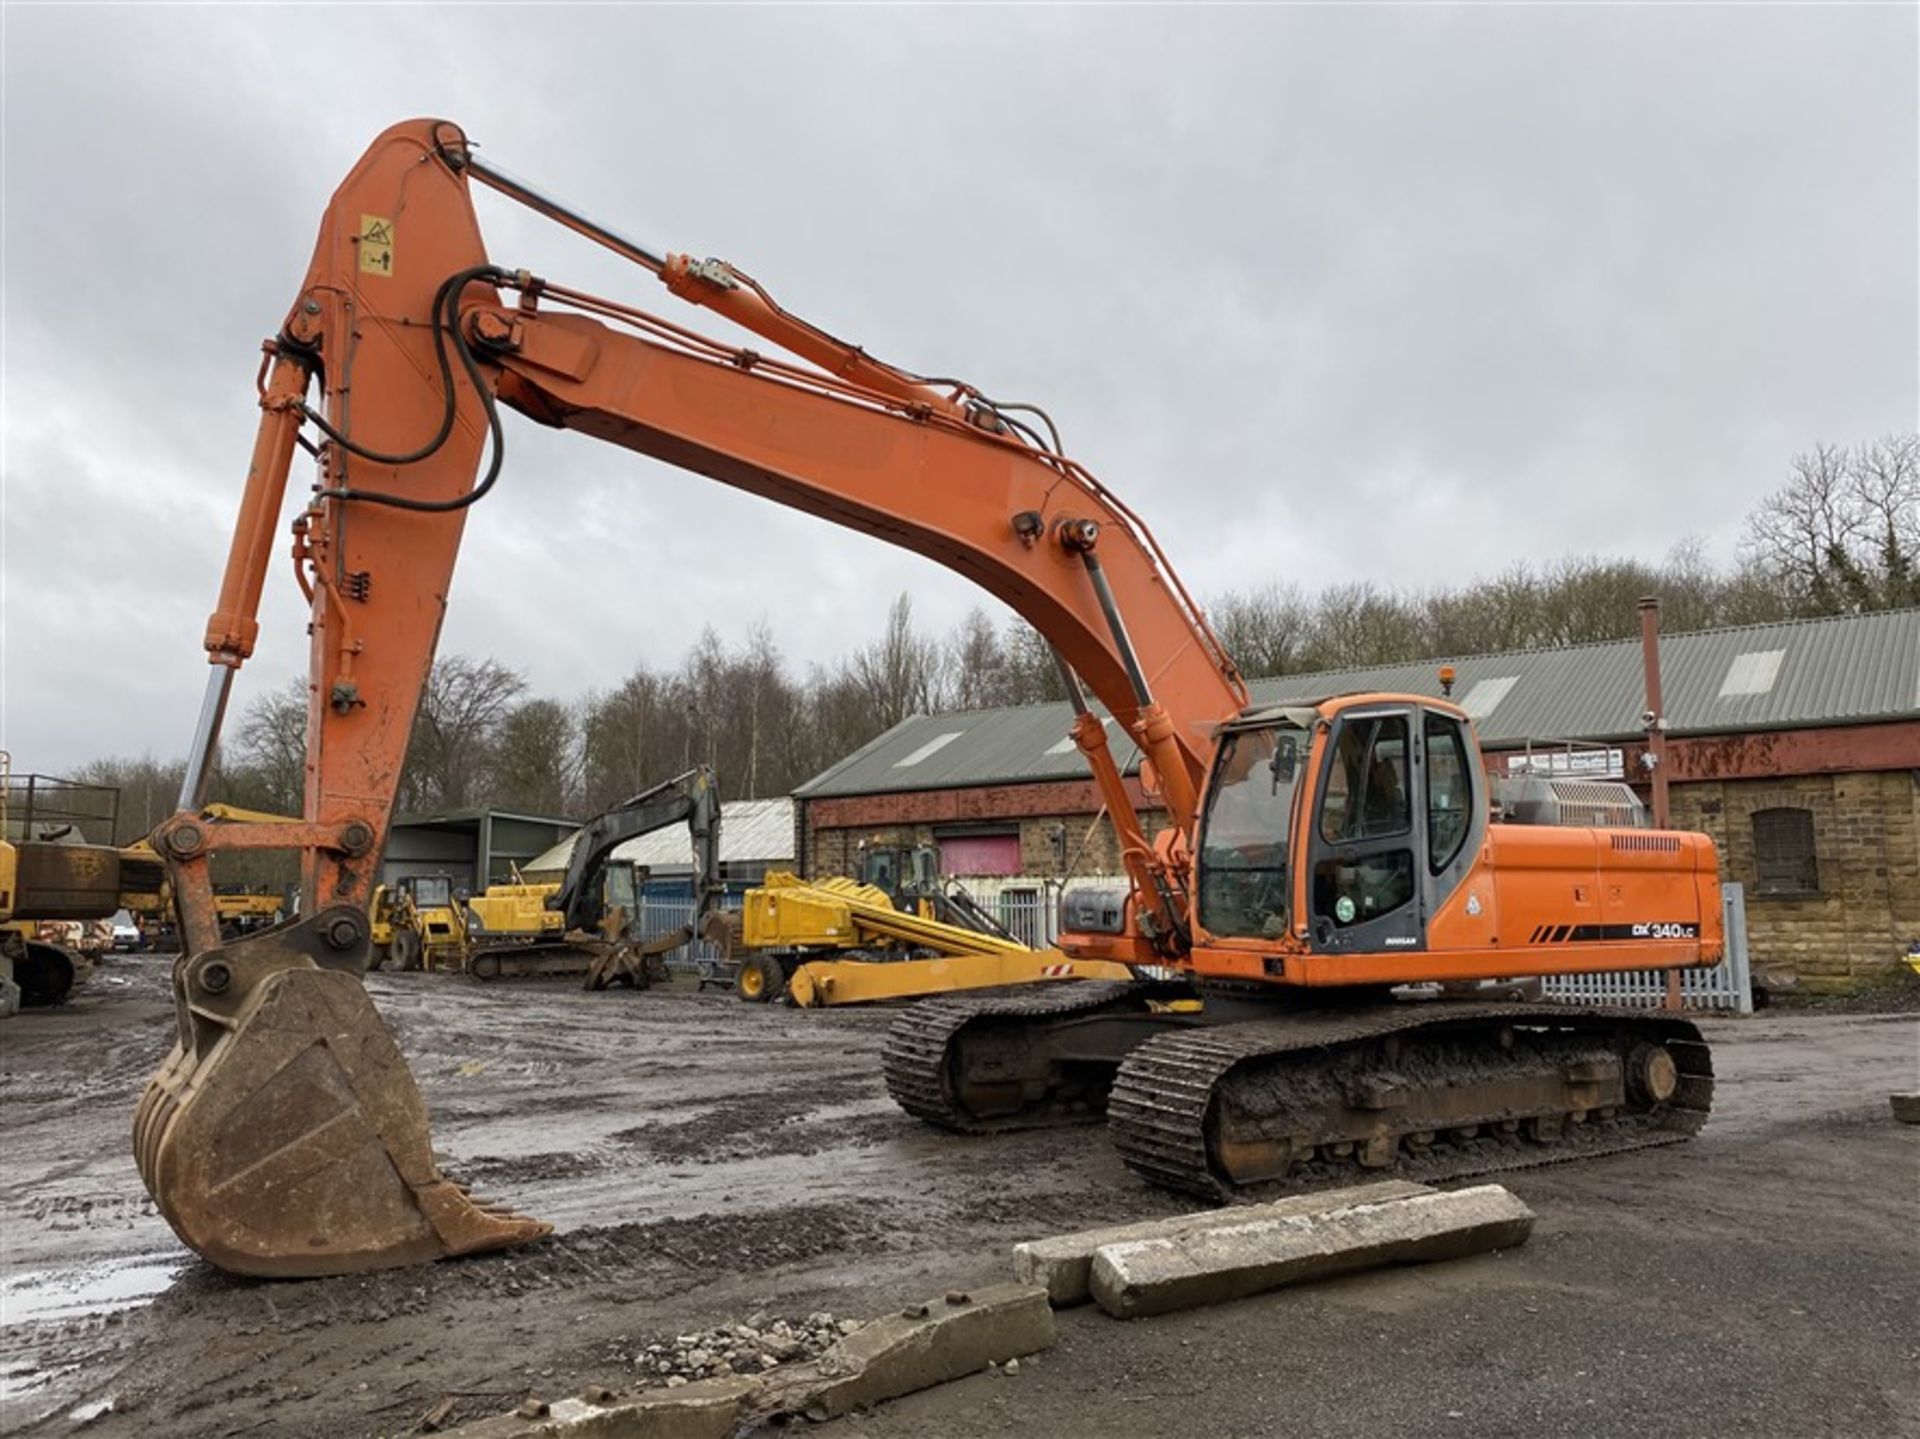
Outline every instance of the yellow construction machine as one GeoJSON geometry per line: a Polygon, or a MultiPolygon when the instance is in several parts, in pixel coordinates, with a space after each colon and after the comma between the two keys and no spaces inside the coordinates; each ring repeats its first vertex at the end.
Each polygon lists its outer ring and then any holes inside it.
{"type": "MultiPolygon", "coordinates": [[[[456,970],[481,980],[515,977],[581,976],[593,990],[621,983],[643,989],[659,976],[658,957],[692,938],[692,929],[651,937],[640,934],[637,878],[633,864],[615,860],[613,850],[630,840],[683,820],[690,826],[702,875],[716,875],[720,804],[712,771],[700,766],[601,813],[576,835],[564,878],[553,882],[525,883],[518,874],[471,897],[458,896],[448,875],[412,875],[376,888],[368,908],[372,953],[392,969],[456,970]]],[[[712,907],[718,884],[702,884],[696,924],[712,907]]]]}
{"type": "Polygon", "coordinates": [[[126,850],[85,841],[79,825],[96,825],[110,835],[117,819],[118,792],[111,787],[87,785],[37,774],[13,775],[7,753],[0,750],[0,1015],[63,1003],[75,985],[90,970],[94,936],[87,931],[121,910],[156,903],[165,890],[165,869],[154,852],[143,845],[126,850]]]}
{"type": "MultiPolygon", "coordinates": [[[[971,925],[930,917],[937,903],[926,897],[911,898],[905,910],[879,885],[838,877],[807,881],[787,872],[773,871],[746,896],[739,922],[735,990],[744,1001],[765,1002],[783,995],[800,1007],[858,1004],[1065,979],[1128,979],[1127,967],[1105,961],[1074,959],[1055,949],[1035,950],[993,925],[975,908],[971,925]]],[[[974,908],[949,901],[949,912],[974,908]]]]}
{"type": "Polygon", "coordinates": [[[377,886],[368,905],[373,961],[376,966],[405,971],[450,969],[465,970],[469,947],[466,926],[454,893],[450,875],[403,875],[394,884],[377,886]]]}

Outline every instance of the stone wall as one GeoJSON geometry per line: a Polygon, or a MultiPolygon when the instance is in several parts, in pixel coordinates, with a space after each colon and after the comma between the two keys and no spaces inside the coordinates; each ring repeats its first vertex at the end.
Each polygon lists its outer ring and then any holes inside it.
{"type": "Polygon", "coordinates": [[[1920,771],[1901,770],[1774,779],[1729,780],[1675,785],[1672,791],[1673,824],[1710,834],[1721,854],[1722,877],[1745,885],[1750,949],[1756,974],[1790,970],[1807,992],[1843,992],[1901,962],[1910,941],[1920,937],[1920,771]],[[1772,808],[1805,809],[1812,817],[1818,889],[1806,895],[1763,894],[1755,856],[1753,814],[1772,808]]]}

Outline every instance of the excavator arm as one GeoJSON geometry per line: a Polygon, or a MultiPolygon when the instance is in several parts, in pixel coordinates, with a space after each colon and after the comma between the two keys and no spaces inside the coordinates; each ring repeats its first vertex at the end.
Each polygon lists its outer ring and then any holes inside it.
{"type": "Polygon", "coordinates": [[[366,914],[410,733],[437,640],[466,513],[501,477],[506,439],[501,407],[648,455],[923,554],[976,582],[1025,617],[1052,645],[1076,710],[1074,732],[1116,826],[1134,895],[1133,924],[1116,957],[1163,963],[1185,952],[1187,852],[1215,727],[1246,705],[1245,687],[1144,524],[1061,449],[1044,414],[888,366],[781,309],[751,277],[723,263],[652,254],[481,162],[456,126],[425,119],[395,126],[378,139],[332,197],[307,276],[261,367],[259,432],[219,598],[204,639],[213,667],[178,812],[153,837],[170,870],[186,948],[173,976],[180,1039],[136,1115],[136,1157],[160,1208],[187,1244],[223,1268],[278,1276],[360,1270],[519,1243],[546,1231],[538,1222],[477,1204],[434,1167],[418,1088],[365,994],[366,914]],[[252,652],[294,453],[304,446],[320,461],[312,494],[293,522],[292,567],[311,605],[306,809],[298,824],[209,823],[199,814],[233,674],[252,652]],[[485,253],[469,190],[478,180],[650,269],[673,293],[756,333],[793,359],[711,339],[665,318],[495,265],[485,253]],[[223,947],[206,866],[216,850],[292,848],[302,853],[303,919],[223,947]],[[1150,844],[1088,691],[1140,747],[1171,828],[1150,844]]]}
{"type": "Polygon", "coordinates": [[[718,901],[720,885],[718,851],[722,813],[714,774],[701,765],[605,811],[588,823],[577,837],[560,888],[547,905],[564,913],[568,930],[592,930],[600,924],[602,884],[611,855],[621,844],[677,823],[687,822],[693,843],[695,863],[696,922],[718,901]]]}

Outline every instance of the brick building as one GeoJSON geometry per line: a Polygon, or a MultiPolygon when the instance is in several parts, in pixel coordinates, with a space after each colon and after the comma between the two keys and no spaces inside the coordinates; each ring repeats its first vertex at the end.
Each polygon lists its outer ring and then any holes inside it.
{"type": "MultiPolygon", "coordinates": [[[[1920,936],[1920,609],[1670,635],[1661,644],[1673,823],[1709,833],[1720,848],[1723,876],[1745,885],[1751,952],[1761,971],[1792,972],[1808,990],[1841,990],[1894,964],[1920,936]]],[[[1088,771],[1067,734],[1071,714],[1063,704],[911,717],[795,791],[798,861],[807,875],[855,873],[860,845],[937,844],[946,874],[1032,881],[1117,873],[1117,852],[1088,771]]],[[[1544,766],[1565,742],[1583,742],[1632,780],[1642,777],[1644,679],[1639,641],[1446,659],[1458,672],[1453,696],[1472,716],[1490,767],[1544,766]]],[[[1361,690],[1439,695],[1439,660],[1254,681],[1254,702],[1267,704],[1361,690]]],[[[1137,805],[1147,806],[1137,778],[1138,754],[1125,736],[1111,732],[1137,805]]],[[[1163,817],[1146,806],[1150,828],[1163,817]]]]}

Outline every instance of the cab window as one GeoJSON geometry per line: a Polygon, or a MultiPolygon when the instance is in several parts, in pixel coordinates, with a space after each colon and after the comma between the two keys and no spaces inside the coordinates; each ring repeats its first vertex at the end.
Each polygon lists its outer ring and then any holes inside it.
{"type": "Polygon", "coordinates": [[[1458,721],[1445,716],[1428,714],[1423,721],[1427,763],[1427,818],[1431,872],[1439,875],[1456,859],[1470,829],[1471,780],[1464,734],[1458,721]]]}
{"type": "Polygon", "coordinates": [[[1294,725],[1232,733],[1223,742],[1210,787],[1199,844],[1199,894],[1201,923],[1213,934],[1225,937],[1272,938],[1286,933],[1289,878],[1289,833],[1295,789],[1308,752],[1309,734],[1294,725]]]}
{"type": "Polygon", "coordinates": [[[1331,764],[1321,818],[1322,838],[1336,845],[1406,833],[1411,827],[1408,779],[1408,725],[1402,715],[1354,719],[1342,727],[1331,764]]]}

